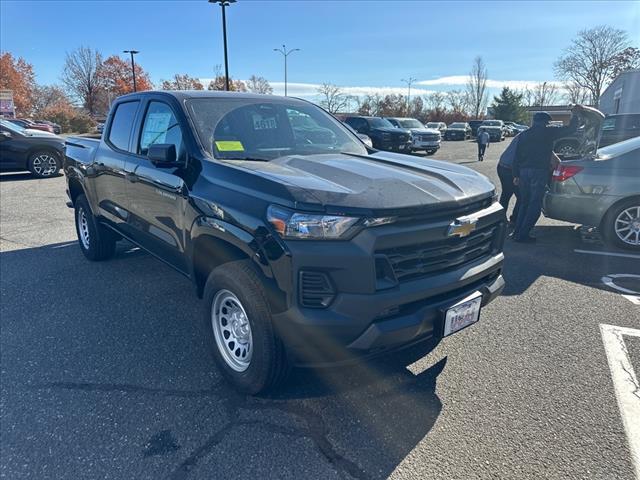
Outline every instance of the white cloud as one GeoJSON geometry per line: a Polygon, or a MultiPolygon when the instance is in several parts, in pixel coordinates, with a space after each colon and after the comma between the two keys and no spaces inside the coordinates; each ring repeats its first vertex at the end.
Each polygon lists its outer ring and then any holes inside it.
{"type": "MultiPolygon", "coordinates": [[[[469,77],[465,75],[453,75],[415,82],[411,89],[411,95],[427,95],[436,91],[443,91],[464,88],[469,77]],[[428,89],[422,87],[439,87],[438,90],[428,89]]],[[[407,86],[384,86],[380,87],[366,86],[341,86],[344,93],[356,96],[398,94],[407,95],[407,86]]],[[[289,96],[308,98],[319,98],[318,89],[322,84],[314,83],[287,82],[287,92],[289,96]]],[[[512,80],[503,80],[487,79],[487,88],[500,89],[505,86],[514,89],[532,88],[541,83],[540,81],[512,80]]],[[[284,95],[284,82],[270,82],[276,95],[284,95]]],[[[203,85],[207,86],[213,78],[199,78],[203,85]]],[[[557,82],[547,82],[560,88],[561,84],[557,82]]]]}
{"type": "MultiPolygon", "coordinates": [[[[468,80],[468,75],[455,75],[453,76],[445,76],[434,79],[417,81],[416,84],[423,86],[441,86],[458,87],[465,86],[468,80]]],[[[525,80],[505,80],[487,79],[487,88],[497,88],[508,87],[512,89],[517,89],[532,88],[542,83],[541,81],[525,80]]],[[[561,87],[561,83],[552,81],[546,83],[556,85],[558,88],[561,87]]]]}

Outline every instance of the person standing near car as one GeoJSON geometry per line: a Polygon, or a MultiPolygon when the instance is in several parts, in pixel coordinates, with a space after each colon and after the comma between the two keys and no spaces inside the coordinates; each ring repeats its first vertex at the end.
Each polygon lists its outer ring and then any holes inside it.
{"type": "Polygon", "coordinates": [[[519,207],[519,187],[514,184],[513,165],[517,146],[519,142],[519,135],[517,135],[501,155],[497,167],[497,171],[501,186],[501,193],[499,202],[504,209],[506,214],[511,197],[515,195],[516,199],[516,203],[509,219],[510,226],[515,226],[517,219],[519,207]]]}
{"type": "Polygon", "coordinates": [[[514,185],[519,187],[521,205],[520,205],[514,233],[512,237],[516,242],[527,243],[534,243],[536,239],[529,234],[535,225],[541,213],[543,200],[546,188],[548,184],[554,144],[556,140],[571,135],[577,130],[579,123],[579,113],[583,107],[577,104],[572,111],[572,117],[569,126],[563,127],[551,127],[547,125],[553,118],[546,112],[535,112],[532,127],[520,134],[514,157],[513,167],[514,185]]]}
{"type": "Polygon", "coordinates": [[[485,152],[490,142],[490,135],[486,130],[480,129],[477,136],[478,150],[478,161],[483,161],[485,152]]]}

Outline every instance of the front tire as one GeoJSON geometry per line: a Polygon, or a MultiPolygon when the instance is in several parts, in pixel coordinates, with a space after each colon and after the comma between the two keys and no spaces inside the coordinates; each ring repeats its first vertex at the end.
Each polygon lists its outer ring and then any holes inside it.
{"type": "Polygon", "coordinates": [[[79,245],[86,258],[92,261],[102,261],[110,258],[115,254],[116,240],[116,236],[109,230],[98,222],[92,213],[88,202],[85,195],[79,195],[74,202],[75,210],[75,222],[79,245]]]}
{"type": "Polygon", "coordinates": [[[209,276],[204,289],[205,309],[204,317],[206,337],[213,358],[225,378],[240,392],[255,395],[275,388],[285,380],[290,370],[290,365],[283,344],[275,333],[265,287],[262,280],[249,259],[225,263],[213,270],[209,276]]]}
{"type": "Polygon", "coordinates": [[[37,151],[31,154],[28,159],[28,169],[35,178],[49,178],[58,175],[61,167],[61,163],[57,155],[50,151],[43,150],[41,151],[37,151]]]}
{"type": "Polygon", "coordinates": [[[609,245],[615,247],[640,251],[640,198],[631,198],[613,207],[606,215],[602,224],[602,232],[605,242],[609,245]]]}

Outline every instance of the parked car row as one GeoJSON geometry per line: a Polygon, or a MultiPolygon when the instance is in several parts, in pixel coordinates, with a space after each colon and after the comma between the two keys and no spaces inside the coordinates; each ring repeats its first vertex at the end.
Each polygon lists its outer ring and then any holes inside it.
{"type": "Polygon", "coordinates": [[[10,118],[3,119],[8,121],[25,129],[32,130],[38,130],[57,135],[61,133],[61,128],[58,124],[44,120],[37,120],[35,121],[26,119],[10,118]]]}
{"type": "Polygon", "coordinates": [[[440,132],[435,129],[429,129],[416,119],[411,118],[389,117],[349,116],[343,121],[358,134],[368,136],[371,140],[373,148],[380,150],[401,152],[424,151],[428,154],[434,154],[440,147],[441,139],[440,132]]]}

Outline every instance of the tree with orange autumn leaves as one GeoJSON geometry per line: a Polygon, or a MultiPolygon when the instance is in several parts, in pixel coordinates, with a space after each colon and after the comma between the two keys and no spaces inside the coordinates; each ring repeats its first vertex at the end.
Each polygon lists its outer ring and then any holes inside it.
{"type": "MultiPolygon", "coordinates": [[[[131,64],[118,56],[114,55],[103,61],[98,71],[98,75],[101,79],[104,87],[109,93],[114,98],[118,96],[133,92],[133,82],[131,64]]],[[[136,64],[135,66],[136,82],[137,91],[151,90],[153,86],[148,74],[143,70],[141,66],[136,64]]]]}
{"type": "Polygon", "coordinates": [[[36,87],[35,76],[32,65],[28,63],[22,58],[14,58],[10,52],[5,52],[0,55],[0,89],[12,90],[16,112],[17,116],[25,116],[30,114],[32,108],[34,92],[36,87]]]}

